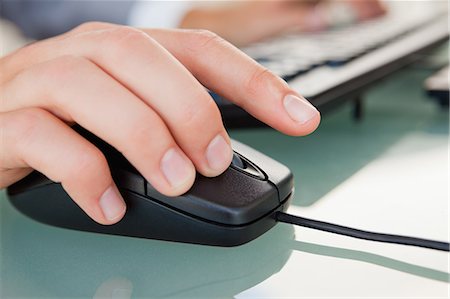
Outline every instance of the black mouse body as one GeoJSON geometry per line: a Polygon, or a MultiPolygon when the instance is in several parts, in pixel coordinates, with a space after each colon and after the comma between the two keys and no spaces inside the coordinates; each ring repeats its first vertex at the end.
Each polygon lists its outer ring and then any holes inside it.
{"type": "Polygon", "coordinates": [[[38,172],[34,172],[8,188],[10,202],[22,213],[40,222],[56,226],[79,230],[110,234],[218,246],[237,246],[248,242],[263,234],[276,224],[273,213],[277,211],[286,211],[293,193],[293,175],[287,167],[241,143],[233,141],[234,157],[232,164],[224,173],[217,177],[209,178],[198,175],[192,188],[180,197],[167,197],[156,191],[118,151],[83,129],[78,128],[79,132],[102,150],[108,161],[114,179],[127,205],[127,211],[123,219],[114,225],[101,225],[89,218],[70,198],[60,184],[53,182],[38,172]]]}

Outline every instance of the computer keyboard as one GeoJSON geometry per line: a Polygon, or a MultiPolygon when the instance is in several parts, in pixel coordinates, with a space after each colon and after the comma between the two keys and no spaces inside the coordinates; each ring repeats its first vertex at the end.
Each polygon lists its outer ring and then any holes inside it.
{"type": "MultiPolygon", "coordinates": [[[[307,98],[321,111],[327,110],[346,100],[355,99],[365,87],[392,72],[420,58],[422,53],[448,40],[448,7],[445,1],[399,1],[390,3],[388,13],[381,17],[360,23],[323,32],[281,36],[274,39],[254,44],[242,50],[273,72],[286,80],[292,88],[307,98]]],[[[261,124],[243,110],[223,98],[215,97],[227,127],[253,126],[261,124]]]]}

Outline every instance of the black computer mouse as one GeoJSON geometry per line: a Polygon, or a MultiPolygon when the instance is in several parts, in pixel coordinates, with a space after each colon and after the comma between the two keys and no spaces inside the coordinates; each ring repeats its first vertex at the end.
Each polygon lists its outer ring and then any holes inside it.
{"type": "Polygon", "coordinates": [[[233,162],[223,174],[213,178],[208,178],[198,174],[193,186],[187,193],[177,197],[168,197],[156,191],[118,151],[84,129],[77,127],[77,131],[103,151],[108,161],[114,179],[127,205],[127,211],[122,220],[113,225],[101,225],[89,218],[70,198],[60,184],[53,182],[38,172],[34,172],[8,188],[9,199],[13,206],[26,215],[40,222],[56,226],[78,230],[118,235],[199,244],[221,246],[237,246],[248,242],[263,234],[276,224],[273,214],[278,211],[286,211],[293,193],[293,175],[286,166],[237,141],[232,142],[234,153],[233,162]]]}

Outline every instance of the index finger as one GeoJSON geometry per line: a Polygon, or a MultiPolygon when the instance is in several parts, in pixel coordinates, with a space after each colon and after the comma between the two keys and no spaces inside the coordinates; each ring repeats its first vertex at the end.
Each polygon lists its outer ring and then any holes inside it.
{"type": "MultiPolygon", "coordinates": [[[[320,122],[320,113],[306,99],[290,88],[286,82],[266,69],[244,53],[214,33],[203,30],[157,29],[141,29],[163,46],[185,66],[203,85],[238,105],[255,117],[272,127],[288,135],[301,136],[312,133],[318,126],[320,122]]],[[[69,32],[65,35],[72,35],[90,29],[112,28],[118,25],[95,22],[69,32]]]]}
{"type": "Polygon", "coordinates": [[[200,30],[186,30],[146,29],[143,30],[161,44],[179,60],[203,85],[240,106],[255,117],[283,133],[296,136],[309,134],[317,128],[320,122],[320,113],[306,99],[290,88],[286,82],[272,73],[235,47],[211,32],[200,30]]]}

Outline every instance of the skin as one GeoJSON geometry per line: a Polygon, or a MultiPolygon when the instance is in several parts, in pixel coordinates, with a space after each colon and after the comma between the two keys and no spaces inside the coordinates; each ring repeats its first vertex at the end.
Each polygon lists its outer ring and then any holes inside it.
{"type": "Polygon", "coordinates": [[[76,122],[119,150],[159,192],[175,197],[185,192],[192,186],[197,171],[206,176],[217,176],[229,166],[232,156],[229,137],[223,126],[219,111],[204,87],[221,94],[269,125],[286,134],[297,136],[309,134],[316,129],[320,121],[320,113],[284,82],[226,41],[209,31],[169,30],[141,30],[103,23],[86,23],[63,35],[31,44],[0,59],[0,128],[2,139],[0,161],[0,187],[4,188],[21,179],[35,169],[54,181],[59,182],[71,197],[92,219],[102,224],[113,224],[123,217],[126,207],[113,181],[104,155],[94,146],[70,128],[76,122]]]}
{"type": "MultiPolygon", "coordinates": [[[[232,156],[229,137],[223,126],[219,111],[204,87],[214,91],[237,104],[257,118],[283,133],[294,136],[307,135],[316,129],[320,121],[320,114],[309,102],[289,88],[287,84],[217,35],[205,30],[143,30],[103,23],[86,23],[63,35],[34,43],[0,59],[0,130],[2,138],[0,161],[0,188],[6,187],[26,176],[34,169],[61,184],[74,201],[94,220],[102,224],[114,224],[125,215],[126,206],[112,179],[105,157],[98,149],[71,129],[71,125],[78,123],[118,149],[158,191],[169,196],[176,196],[186,192],[192,186],[197,172],[210,177],[219,175],[229,166],[232,156]]],[[[180,28],[205,28],[215,31],[236,45],[242,45],[288,32],[320,30],[332,25],[327,17],[327,8],[331,1],[306,1],[279,0],[275,1],[249,1],[215,9],[195,9],[188,13],[180,24],[180,28]]],[[[357,20],[364,20],[384,13],[385,9],[378,0],[340,1],[353,9],[357,20]]]]}
{"type": "Polygon", "coordinates": [[[285,33],[298,32],[318,31],[334,25],[330,10],[332,5],[343,5],[355,15],[355,21],[363,21],[384,14],[387,8],[378,0],[299,0],[267,0],[265,1],[237,1],[230,5],[215,7],[194,8],[184,17],[180,24],[180,28],[203,28],[215,32],[235,45],[242,46],[268,38],[285,33]]]}

